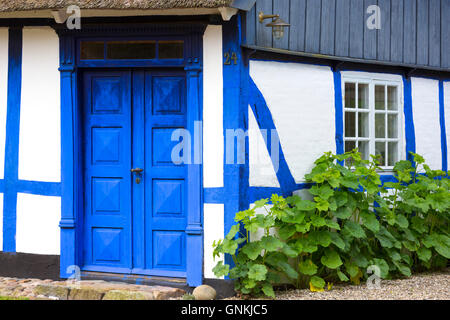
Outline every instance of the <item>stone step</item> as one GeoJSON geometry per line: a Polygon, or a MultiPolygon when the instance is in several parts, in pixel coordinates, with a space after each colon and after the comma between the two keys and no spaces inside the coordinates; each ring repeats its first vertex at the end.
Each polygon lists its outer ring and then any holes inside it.
{"type": "Polygon", "coordinates": [[[183,289],[161,286],[156,286],[138,285],[115,282],[82,280],[77,282],[59,281],[51,281],[32,279],[31,280],[10,278],[3,281],[0,277],[0,295],[19,297],[20,296],[25,296],[30,298],[60,300],[166,300],[180,298],[186,293],[183,289]]]}

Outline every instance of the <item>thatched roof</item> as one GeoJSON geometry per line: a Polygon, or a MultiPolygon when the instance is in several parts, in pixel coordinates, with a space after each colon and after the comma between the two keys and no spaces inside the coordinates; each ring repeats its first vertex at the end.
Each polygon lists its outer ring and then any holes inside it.
{"type": "Polygon", "coordinates": [[[230,6],[233,2],[233,0],[0,0],[0,12],[24,11],[33,10],[58,9],[66,8],[71,5],[77,5],[82,9],[146,9],[150,10],[155,9],[159,10],[164,9],[208,8],[217,8],[230,6]]]}

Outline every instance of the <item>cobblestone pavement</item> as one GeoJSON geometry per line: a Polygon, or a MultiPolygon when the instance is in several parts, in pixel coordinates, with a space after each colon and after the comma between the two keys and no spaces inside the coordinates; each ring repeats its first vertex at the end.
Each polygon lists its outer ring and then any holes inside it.
{"type": "Polygon", "coordinates": [[[31,300],[40,299],[63,300],[166,300],[180,298],[186,291],[176,288],[157,286],[134,285],[125,283],[98,281],[80,281],[75,283],[71,282],[33,279],[24,279],[0,277],[0,297],[15,297],[28,298],[31,300]]]}

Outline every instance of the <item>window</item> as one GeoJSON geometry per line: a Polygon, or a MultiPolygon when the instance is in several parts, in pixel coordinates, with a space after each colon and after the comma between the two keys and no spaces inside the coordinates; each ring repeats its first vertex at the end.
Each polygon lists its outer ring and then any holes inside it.
{"type": "Polygon", "coordinates": [[[162,60],[180,60],[184,58],[184,41],[180,40],[163,41],[149,40],[132,40],[128,41],[80,41],[80,60],[87,60],[153,60],[157,59],[162,60]]]}
{"type": "Polygon", "coordinates": [[[402,122],[401,81],[388,80],[384,81],[376,79],[366,78],[343,78],[344,104],[344,143],[345,153],[356,148],[361,152],[363,158],[368,160],[370,154],[380,155],[381,166],[385,169],[391,169],[397,161],[401,159],[402,155],[402,122]]]}

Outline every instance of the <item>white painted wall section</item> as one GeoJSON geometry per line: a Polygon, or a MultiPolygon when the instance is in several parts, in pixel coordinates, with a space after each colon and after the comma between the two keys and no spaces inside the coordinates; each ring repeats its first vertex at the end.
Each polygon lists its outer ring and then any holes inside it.
{"type": "Polygon", "coordinates": [[[204,181],[204,187],[208,188],[215,187],[223,187],[224,147],[223,124],[223,83],[222,42],[222,27],[209,25],[205,31],[203,47],[204,52],[203,87],[204,96],[203,107],[203,159],[204,181]]]}
{"type": "Polygon", "coordinates": [[[224,238],[224,204],[204,204],[204,278],[216,278],[212,270],[215,266],[218,261],[223,260],[223,255],[219,258],[213,259],[213,242],[220,240],[224,238]]]}
{"type": "Polygon", "coordinates": [[[248,111],[249,117],[249,180],[250,186],[273,187],[280,187],[273,164],[268,151],[265,140],[272,134],[267,129],[265,133],[266,137],[264,137],[258,126],[256,119],[250,106],[248,111]]]}
{"type": "Polygon", "coordinates": [[[449,170],[450,164],[450,81],[447,81],[443,83],[444,91],[444,107],[445,123],[446,131],[447,151],[447,167],[449,170]]]}
{"type": "Polygon", "coordinates": [[[318,66],[295,63],[286,63],[267,61],[250,61],[250,75],[262,93],[270,110],[280,138],[280,142],[288,165],[297,183],[303,182],[305,174],[309,173],[313,166],[314,161],[325,152],[330,151],[335,152],[336,148],[335,141],[335,110],[333,73],[329,67],[318,66]]]}
{"type": "Polygon", "coordinates": [[[58,69],[59,65],[59,42],[58,37],[54,30],[48,27],[42,28],[24,28],[23,33],[22,96],[21,101],[19,161],[19,179],[37,181],[60,182],[60,77],[58,69]]]}
{"type": "Polygon", "coordinates": [[[436,80],[412,77],[411,79],[412,91],[412,99],[413,117],[415,130],[416,152],[424,157],[428,165],[433,169],[442,169],[441,133],[439,110],[439,82],[436,80]]]}
{"type": "Polygon", "coordinates": [[[0,179],[4,179],[4,168],[5,148],[6,126],[7,102],[8,71],[8,45],[8,28],[0,28],[0,179]]]}
{"type": "Polygon", "coordinates": [[[24,253],[60,255],[60,234],[59,223],[61,216],[61,201],[60,197],[41,196],[28,194],[19,193],[17,197],[17,218],[16,241],[16,251],[24,253]]]}

